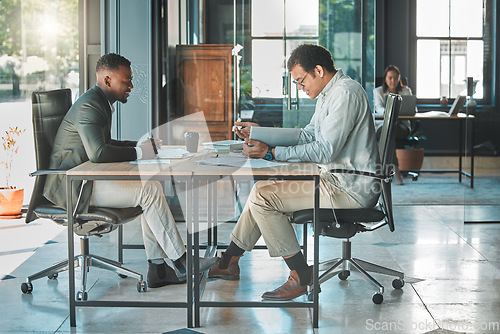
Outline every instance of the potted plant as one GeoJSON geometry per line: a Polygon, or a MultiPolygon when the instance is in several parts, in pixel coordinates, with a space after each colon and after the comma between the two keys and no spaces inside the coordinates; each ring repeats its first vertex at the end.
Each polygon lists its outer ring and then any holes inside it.
{"type": "Polygon", "coordinates": [[[424,149],[421,147],[419,147],[420,142],[426,138],[418,132],[418,126],[416,126],[411,132],[409,136],[405,139],[397,141],[396,155],[398,160],[399,168],[402,171],[419,171],[422,167],[424,156],[424,149]]]}
{"type": "Polygon", "coordinates": [[[24,198],[24,189],[19,189],[10,184],[10,179],[14,157],[18,152],[19,148],[17,139],[26,129],[21,130],[17,127],[9,127],[9,130],[5,131],[5,135],[1,137],[3,148],[5,155],[5,161],[0,161],[0,165],[4,165],[5,179],[5,186],[0,186],[0,219],[4,219],[21,218],[21,211],[24,198]]]}

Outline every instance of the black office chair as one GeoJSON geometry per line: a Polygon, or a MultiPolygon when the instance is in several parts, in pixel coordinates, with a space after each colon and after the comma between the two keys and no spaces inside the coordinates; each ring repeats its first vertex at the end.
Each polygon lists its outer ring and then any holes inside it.
{"type": "MultiPolygon", "coordinates": [[[[372,297],[374,304],[380,304],[383,300],[384,287],[367,272],[373,272],[396,276],[392,283],[394,289],[401,289],[404,285],[404,273],[351,257],[351,243],[350,238],[360,232],[366,232],[373,231],[387,225],[392,233],[395,229],[392,210],[391,181],[393,174],[393,160],[395,148],[395,126],[401,104],[401,96],[394,94],[390,94],[387,99],[386,110],[379,146],[379,150],[381,158],[381,169],[375,173],[360,171],[333,169],[330,173],[346,173],[366,176],[380,180],[381,192],[381,200],[376,208],[344,209],[320,209],[319,218],[319,233],[324,236],[344,239],[342,246],[342,257],[320,263],[320,270],[327,270],[318,277],[320,284],[337,275],[342,280],[346,280],[350,275],[351,268],[356,269],[380,289],[372,297]]],[[[290,219],[293,223],[300,224],[308,223],[313,221],[313,208],[294,212],[290,219]]],[[[309,298],[313,297],[311,292],[309,298]]]]}
{"type": "MultiPolygon", "coordinates": [[[[42,196],[47,174],[61,174],[67,172],[63,170],[49,170],[49,163],[55,137],[62,120],[72,104],[71,89],[58,90],[32,93],[32,116],[37,169],[31,176],[36,176],[35,182],[26,217],[26,224],[38,218],[50,219],[59,224],[67,226],[67,211],[53,204],[42,196]]],[[[138,279],[137,288],[138,292],[147,291],[147,285],[142,275],[123,267],[121,263],[95,255],[89,254],[89,236],[101,236],[114,230],[121,225],[134,219],[142,213],[142,209],[138,207],[130,208],[107,208],[90,206],[88,213],[82,213],[75,216],[74,233],[80,236],[81,254],[74,257],[75,267],[81,267],[81,274],[82,278],[81,289],[76,296],[78,300],[87,300],[88,296],[86,289],[87,273],[90,267],[95,267],[116,272],[121,278],[130,277],[138,279]]],[[[21,288],[22,292],[26,294],[33,291],[32,281],[44,277],[51,279],[56,279],[59,273],[69,269],[69,260],[65,260],[28,277],[26,283],[22,283],[21,288]]]]}

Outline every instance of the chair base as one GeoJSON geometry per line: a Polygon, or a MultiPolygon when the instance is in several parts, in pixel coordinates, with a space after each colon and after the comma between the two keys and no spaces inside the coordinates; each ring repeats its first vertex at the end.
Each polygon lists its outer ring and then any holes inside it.
{"type": "Polygon", "coordinates": [[[378,304],[382,302],[383,298],[384,288],[378,281],[368,273],[371,272],[398,277],[393,282],[393,288],[400,289],[404,284],[404,273],[402,272],[385,267],[356,258],[352,258],[351,253],[351,243],[349,239],[342,242],[342,257],[322,262],[320,264],[319,270],[324,272],[319,277],[319,285],[337,275],[342,280],[347,279],[350,274],[351,267],[352,268],[356,269],[364,279],[369,281],[376,286],[378,290],[373,297],[373,301],[378,304]]]}
{"type": "MultiPolygon", "coordinates": [[[[74,268],[81,267],[81,287],[76,296],[78,300],[87,300],[88,294],[86,290],[87,281],[87,277],[90,267],[94,267],[114,272],[123,278],[130,277],[134,278],[138,280],[137,288],[138,292],[147,291],[147,285],[143,278],[143,275],[123,267],[121,263],[116,261],[88,253],[89,245],[89,241],[87,237],[83,237],[80,239],[82,252],[74,257],[74,268]]],[[[27,277],[27,282],[21,285],[21,290],[25,293],[31,293],[33,289],[32,281],[45,277],[52,279],[56,279],[59,273],[69,270],[69,260],[64,260],[34,274],[27,277]]]]}
{"type": "Polygon", "coordinates": [[[412,179],[412,181],[417,181],[419,176],[419,173],[416,171],[403,171],[402,173],[403,177],[411,177],[412,179]]]}

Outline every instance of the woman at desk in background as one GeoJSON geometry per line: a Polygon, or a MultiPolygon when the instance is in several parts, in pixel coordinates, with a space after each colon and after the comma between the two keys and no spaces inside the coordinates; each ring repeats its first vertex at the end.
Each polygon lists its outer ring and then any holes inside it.
{"type": "MultiPolygon", "coordinates": [[[[389,93],[404,95],[412,95],[412,91],[409,87],[402,84],[400,71],[399,68],[393,65],[389,65],[385,70],[384,79],[382,86],[376,87],[373,92],[374,104],[374,112],[376,116],[383,116],[385,112],[386,99],[389,93]]],[[[406,139],[411,133],[410,121],[398,121],[397,126],[396,141],[406,139]]],[[[394,157],[395,173],[395,180],[397,185],[402,185],[404,184],[402,176],[398,166],[397,157],[394,157]]],[[[377,139],[379,139],[383,121],[375,121],[377,139]]]]}

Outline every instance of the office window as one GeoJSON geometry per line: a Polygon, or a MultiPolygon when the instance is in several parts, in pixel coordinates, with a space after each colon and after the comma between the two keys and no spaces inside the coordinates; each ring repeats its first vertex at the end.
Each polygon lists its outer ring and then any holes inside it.
{"type": "Polygon", "coordinates": [[[72,88],[78,91],[78,0],[1,0],[0,5],[0,102],[8,100],[27,100],[33,90],[47,90],[59,88],[72,88]]]}
{"type": "MultiPolygon", "coordinates": [[[[11,176],[11,183],[25,190],[24,204],[29,200],[34,179],[27,176],[35,167],[31,118],[31,92],[37,90],[49,90],[61,88],[72,88],[74,97],[78,92],[79,81],[78,44],[78,0],[0,0],[0,134],[4,135],[4,131],[11,127],[18,127],[26,130],[18,139],[20,149],[13,162],[13,168],[11,176]]],[[[4,161],[6,152],[0,148],[0,161],[4,161]]],[[[0,181],[4,178],[5,168],[0,168],[0,181]]]]}
{"type": "Polygon", "coordinates": [[[420,99],[438,99],[441,95],[453,98],[459,95],[466,95],[466,77],[473,77],[476,82],[476,90],[474,96],[478,100],[490,97],[485,88],[491,87],[491,70],[491,56],[487,54],[491,45],[491,35],[489,31],[491,24],[491,18],[488,14],[488,7],[492,5],[493,0],[416,0],[416,36],[417,58],[417,93],[420,99]]]}
{"type": "Polygon", "coordinates": [[[305,8],[301,0],[288,0],[284,2],[261,0],[251,0],[251,9],[252,69],[252,97],[262,97],[281,98],[283,94],[283,77],[286,66],[286,58],[294,48],[303,43],[317,44],[318,36],[318,10],[319,4],[318,0],[311,1],[305,8]]]}

